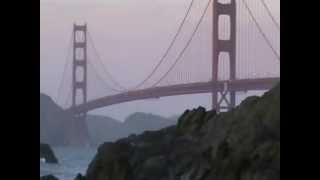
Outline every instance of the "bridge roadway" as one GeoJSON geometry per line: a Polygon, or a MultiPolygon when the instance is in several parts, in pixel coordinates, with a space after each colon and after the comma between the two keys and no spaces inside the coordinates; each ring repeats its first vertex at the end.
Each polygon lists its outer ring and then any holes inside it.
{"type": "Polygon", "coordinates": [[[210,93],[214,91],[222,91],[227,83],[228,90],[235,91],[265,90],[271,89],[276,83],[280,81],[280,78],[261,78],[259,79],[242,79],[231,81],[220,81],[212,83],[213,82],[204,82],[174,85],[159,87],[150,88],[132,91],[121,93],[114,95],[107,96],[93,100],[89,101],[85,104],[78,105],[65,110],[74,114],[79,113],[86,112],[103,107],[112,105],[131,101],[171,96],[191,94],[210,93]]]}

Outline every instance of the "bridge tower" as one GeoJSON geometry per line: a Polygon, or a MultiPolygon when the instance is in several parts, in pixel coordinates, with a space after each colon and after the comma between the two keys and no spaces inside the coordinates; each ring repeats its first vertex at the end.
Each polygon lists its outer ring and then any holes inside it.
{"type": "MultiPolygon", "coordinates": [[[[219,66],[219,61],[222,60],[221,56],[222,53],[226,53],[228,55],[229,63],[229,80],[231,81],[236,79],[236,0],[230,0],[221,2],[221,0],[213,0],[213,42],[212,65],[212,82],[218,82],[219,66]],[[229,38],[221,38],[221,32],[219,32],[219,23],[222,19],[221,16],[227,16],[229,21],[229,38]]],[[[235,107],[236,99],[236,92],[228,90],[228,84],[226,81],[225,85],[224,90],[216,90],[213,87],[212,96],[212,108],[219,112],[223,109],[230,109],[235,107]],[[220,93],[220,98],[218,97],[220,93]]],[[[223,59],[224,60],[228,59],[223,59]]]]}
{"type": "MultiPolygon", "coordinates": [[[[81,25],[73,24],[73,58],[72,81],[72,107],[78,105],[87,103],[87,24],[81,25]]],[[[74,136],[72,142],[75,145],[86,145],[89,141],[89,136],[86,121],[87,112],[83,112],[81,113],[73,114],[74,119],[73,120],[74,136]]]]}

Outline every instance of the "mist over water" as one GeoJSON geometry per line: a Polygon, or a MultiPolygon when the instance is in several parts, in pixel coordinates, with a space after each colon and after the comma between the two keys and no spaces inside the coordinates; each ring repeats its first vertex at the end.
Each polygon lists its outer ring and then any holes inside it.
{"type": "Polygon", "coordinates": [[[74,180],[74,179],[78,173],[82,173],[83,174],[85,173],[90,162],[93,158],[96,152],[96,148],[88,147],[79,148],[69,147],[52,147],[54,152],[58,159],[59,163],[60,164],[48,164],[40,162],[40,176],[52,174],[61,180],[74,180]]]}

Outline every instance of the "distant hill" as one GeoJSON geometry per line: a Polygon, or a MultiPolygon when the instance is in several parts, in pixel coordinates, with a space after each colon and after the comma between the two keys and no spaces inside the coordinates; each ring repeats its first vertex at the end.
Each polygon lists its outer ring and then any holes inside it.
{"type": "MultiPolygon", "coordinates": [[[[121,138],[129,136],[131,134],[139,134],[146,130],[156,130],[172,125],[176,123],[176,118],[165,118],[158,115],[149,114],[140,112],[137,112],[127,117],[124,122],[105,116],[88,114],[87,119],[87,124],[90,136],[91,144],[98,145],[104,142],[109,142],[117,140],[121,138]]],[[[69,125],[70,119],[67,114],[64,113],[61,107],[60,107],[48,96],[44,94],[40,94],[40,141],[55,146],[68,145],[68,138],[69,140],[71,126],[69,125]]]]}
{"type": "Polygon", "coordinates": [[[67,117],[63,112],[62,108],[57,105],[49,96],[40,93],[40,142],[44,142],[49,144],[52,145],[63,145],[66,143],[67,131],[66,123],[67,117]]]}
{"type": "Polygon", "coordinates": [[[173,121],[177,121],[179,119],[180,115],[173,115],[167,118],[168,119],[173,121]]]}
{"type": "Polygon", "coordinates": [[[92,144],[96,145],[106,141],[113,141],[119,138],[119,137],[123,137],[124,132],[123,125],[120,121],[114,119],[106,116],[92,115],[89,114],[87,117],[87,123],[90,136],[92,144]]]}
{"type": "Polygon", "coordinates": [[[145,131],[146,130],[158,130],[162,128],[170,126],[176,124],[176,121],[168,119],[158,115],[144,113],[138,112],[127,117],[124,123],[125,126],[130,134],[139,134],[145,131]]]}
{"type": "Polygon", "coordinates": [[[165,118],[158,115],[149,114],[140,112],[137,112],[127,117],[125,121],[121,122],[112,118],[105,116],[92,115],[88,115],[87,121],[89,132],[91,139],[93,145],[98,145],[104,142],[112,142],[117,140],[128,136],[132,134],[139,134],[147,130],[158,130],[165,127],[170,126],[176,123],[176,121],[165,118]]]}

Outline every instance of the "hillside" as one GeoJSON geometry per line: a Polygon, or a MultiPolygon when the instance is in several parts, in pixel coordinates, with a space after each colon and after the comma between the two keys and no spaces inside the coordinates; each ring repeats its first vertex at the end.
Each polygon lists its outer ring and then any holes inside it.
{"type": "Polygon", "coordinates": [[[144,113],[138,112],[127,117],[124,123],[124,125],[127,130],[127,135],[134,134],[139,134],[145,131],[146,130],[158,130],[165,127],[166,127],[177,124],[176,123],[176,119],[175,121],[170,119],[168,119],[158,115],[144,113]]]}
{"type": "Polygon", "coordinates": [[[89,132],[91,139],[93,145],[98,145],[102,142],[107,141],[113,141],[120,138],[121,137],[123,137],[124,132],[123,127],[121,122],[112,118],[105,116],[93,115],[89,114],[87,118],[87,123],[89,132]]]}
{"type": "Polygon", "coordinates": [[[121,122],[112,118],[105,116],[92,115],[88,115],[88,119],[87,121],[89,132],[93,145],[99,145],[104,142],[112,142],[117,140],[128,136],[132,134],[137,134],[141,133],[146,130],[158,130],[165,127],[172,125],[176,123],[176,121],[170,120],[160,116],[156,115],[139,112],[130,115],[126,118],[125,122],[121,122]]]}

